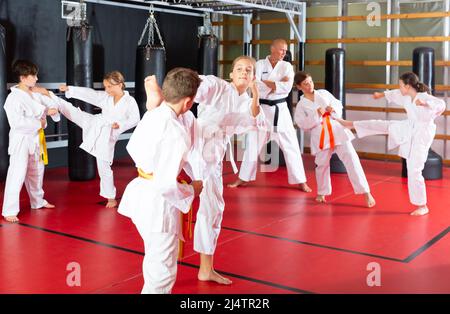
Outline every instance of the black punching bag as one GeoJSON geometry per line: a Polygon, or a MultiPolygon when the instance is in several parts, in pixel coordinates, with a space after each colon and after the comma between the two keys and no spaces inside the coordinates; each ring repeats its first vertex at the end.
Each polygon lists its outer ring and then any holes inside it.
{"type": "MultiPolygon", "coordinates": [[[[198,67],[198,73],[202,75],[218,75],[218,51],[219,41],[217,37],[213,34],[209,35],[208,34],[199,36],[198,55],[197,61],[198,67]]],[[[198,103],[194,103],[191,109],[196,118],[197,116],[197,111],[198,103]]]]}
{"type": "Polygon", "coordinates": [[[6,32],[4,27],[0,25],[0,89],[0,106],[1,104],[0,113],[0,180],[3,181],[6,179],[7,171],[9,163],[8,151],[9,139],[9,126],[5,110],[3,108],[7,94],[7,76],[6,53],[6,39],[5,41],[6,32]]]}
{"type": "Polygon", "coordinates": [[[165,63],[166,59],[165,50],[162,46],[151,46],[147,44],[145,45],[138,45],[136,52],[135,84],[135,98],[138,104],[141,118],[147,110],[146,107],[146,94],[144,84],[144,78],[150,75],[155,75],[158,83],[161,88],[162,86],[166,72],[166,67],[165,63]]]}
{"type": "Polygon", "coordinates": [[[218,76],[218,49],[219,43],[218,38],[214,35],[203,35],[199,37],[198,61],[198,65],[199,73],[205,75],[213,75],[218,76]]]}
{"type": "MultiPolygon", "coordinates": [[[[345,120],[345,50],[340,48],[331,48],[326,51],[325,56],[325,89],[342,102],[343,109],[342,110],[342,116],[345,120]]],[[[330,171],[334,173],[346,173],[345,166],[336,154],[332,154],[330,162],[330,171]]]]}
{"type": "MultiPolygon", "coordinates": [[[[335,96],[334,97],[342,102],[343,106],[343,117],[345,120],[345,50],[338,48],[331,48],[326,51],[325,70],[325,89],[335,96]]],[[[330,171],[333,173],[346,173],[345,167],[336,154],[334,153],[331,158],[330,163],[330,171]]]]}
{"type": "MultiPolygon", "coordinates": [[[[418,76],[420,81],[427,85],[431,90],[432,94],[434,94],[435,88],[435,71],[434,66],[435,58],[434,49],[429,47],[418,47],[413,50],[413,66],[412,71],[418,76]]],[[[424,168],[422,172],[423,177],[428,180],[438,179],[442,179],[443,164],[442,157],[435,152],[430,148],[424,168]]],[[[407,169],[406,160],[402,158],[402,177],[407,177],[407,169]]]]}
{"type": "MultiPolygon", "coordinates": [[[[93,88],[93,56],[92,27],[85,26],[81,27],[68,27],[66,61],[67,71],[67,84],[75,86],[93,88]]],[[[94,157],[83,150],[79,147],[82,142],[82,129],[68,120],[68,151],[69,179],[75,181],[81,181],[90,180],[95,177],[96,167],[96,162],[94,157]]],[[[73,105],[88,113],[93,113],[93,106],[82,101],[71,99],[73,105]]]]}
{"type": "Polygon", "coordinates": [[[435,56],[434,49],[429,47],[418,47],[413,50],[413,66],[412,71],[418,76],[420,81],[427,85],[431,90],[431,92],[434,96],[435,88],[435,71],[434,67],[435,61],[435,56]]]}

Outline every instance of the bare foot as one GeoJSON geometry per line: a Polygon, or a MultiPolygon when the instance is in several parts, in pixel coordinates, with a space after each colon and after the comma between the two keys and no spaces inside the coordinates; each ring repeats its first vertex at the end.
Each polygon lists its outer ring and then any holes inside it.
{"type": "Polygon", "coordinates": [[[365,199],[367,206],[367,207],[371,208],[371,207],[375,206],[376,202],[374,198],[373,197],[370,192],[365,194],[364,195],[365,199]]]}
{"type": "Polygon", "coordinates": [[[315,200],[320,203],[326,203],[326,199],[324,195],[317,195],[315,200]]]}
{"type": "Polygon", "coordinates": [[[429,213],[429,210],[427,206],[422,206],[418,208],[415,211],[410,214],[410,215],[415,216],[420,216],[425,215],[429,213]]]}
{"type": "Polygon", "coordinates": [[[4,219],[9,222],[11,223],[15,223],[19,222],[19,218],[18,220],[17,216],[5,216],[4,219]]]}
{"type": "Polygon", "coordinates": [[[55,205],[52,204],[47,202],[47,204],[42,207],[45,208],[49,208],[47,209],[54,208],[55,208],[55,205]]]}
{"type": "Polygon", "coordinates": [[[236,181],[227,185],[227,187],[234,188],[241,186],[245,186],[249,184],[248,183],[247,181],[240,180],[242,179],[237,179],[236,181]]]}
{"type": "Polygon", "coordinates": [[[335,118],[336,122],[337,121],[343,126],[349,129],[353,129],[354,127],[354,125],[352,121],[350,121],[338,118],[335,118]]]}
{"type": "Polygon", "coordinates": [[[106,208],[112,208],[117,207],[117,201],[114,199],[108,199],[108,201],[106,205],[106,208]]]}
{"type": "Polygon", "coordinates": [[[304,183],[300,183],[299,185],[299,189],[304,192],[308,193],[312,191],[312,189],[308,186],[306,182],[304,183]]]}
{"type": "Polygon", "coordinates": [[[214,270],[212,270],[206,273],[202,272],[199,271],[198,276],[198,280],[203,281],[211,281],[215,282],[219,284],[228,285],[229,285],[233,282],[231,280],[222,276],[214,270]]]}

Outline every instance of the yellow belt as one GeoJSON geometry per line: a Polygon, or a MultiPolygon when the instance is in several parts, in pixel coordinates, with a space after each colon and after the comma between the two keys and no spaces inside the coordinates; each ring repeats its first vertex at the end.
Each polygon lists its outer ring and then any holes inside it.
{"type": "MultiPolygon", "coordinates": [[[[193,211],[191,205],[191,207],[187,214],[182,214],[184,213],[180,212],[180,221],[182,228],[182,233],[184,238],[192,239],[193,232],[192,225],[193,211]],[[187,223],[184,222],[184,215],[187,215],[187,223]]],[[[148,173],[144,172],[141,168],[137,168],[139,177],[149,180],[153,180],[153,173],[148,173]]],[[[179,241],[179,250],[178,259],[180,260],[183,258],[184,254],[184,241],[180,240],[179,241]]],[[[189,184],[186,181],[182,180],[181,183],[185,184],[189,184]]]]}
{"type": "Polygon", "coordinates": [[[45,135],[44,130],[42,127],[39,131],[39,141],[40,153],[40,157],[45,165],[49,164],[48,163],[48,154],[47,149],[45,135]]]}
{"type": "Polygon", "coordinates": [[[139,177],[150,180],[153,179],[153,173],[149,173],[151,174],[144,172],[141,168],[137,168],[139,177]]]}

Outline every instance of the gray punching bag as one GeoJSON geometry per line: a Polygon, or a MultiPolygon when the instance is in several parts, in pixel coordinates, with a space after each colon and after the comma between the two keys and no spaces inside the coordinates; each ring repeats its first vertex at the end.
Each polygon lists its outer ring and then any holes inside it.
{"type": "MultiPolygon", "coordinates": [[[[92,27],[86,26],[77,26],[67,28],[67,44],[66,59],[67,73],[66,71],[68,85],[93,88],[93,56],[92,27]]],[[[83,150],[79,147],[82,142],[82,129],[78,126],[68,120],[68,154],[69,176],[70,180],[79,181],[91,180],[95,177],[96,167],[96,162],[94,157],[83,150]]],[[[73,105],[88,113],[93,113],[93,106],[85,102],[79,100],[71,99],[73,105]]]]}
{"type": "Polygon", "coordinates": [[[6,99],[7,93],[7,76],[6,53],[6,32],[4,27],[0,25],[0,89],[0,106],[1,104],[0,113],[0,180],[4,181],[6,178],[9,162],[8,152],[9,138],[9,126],[6,114],[3,108],[6,99]]]}
{"type": "Polygon", "coordinates": [[[147,44],[145,45],[137,45],[136,56],[135,81],[135,98],[138,104],[141,118],[147,110],[146,107],[146,94],[144,84],[144,78],[150,75],[155,75],[158,83],[162,87],[163,82],[166,72],[166,56],[164,47],[160,46],[151,46],[147,44]]]}
{"type": "MultiPolygon", "coordinates": [[[[435,67],[434,69],[435,58],[434,49],[429,47],[418,47],[413,50],[413,66],[412,71],[418,76],[420,81],[427,85],[431,90],[432,94],[434,94],[435,88],[435,67]]],[[[441,179],[443,175],[443,164],[442,157],[435,152],[430,148],[424,168],[422,172],[423,177],[428,180],[441,179]]],[[[407,169],[406,160],[402,159],[402,177],[407,177],[407,169]]]]}
{"type": "MultiPolygon", "coordinates": [[[[343,117],[345,120],[345,50],[340,48],[333,48],[326,51],[325,70],[325,89],[335,96],[334,97],[342,102],[343,108],[343,117]]],[[[346,173],[345,166],[335,153],[331,156],[330,165],[330,171],[333,173],[346,173]]]]}

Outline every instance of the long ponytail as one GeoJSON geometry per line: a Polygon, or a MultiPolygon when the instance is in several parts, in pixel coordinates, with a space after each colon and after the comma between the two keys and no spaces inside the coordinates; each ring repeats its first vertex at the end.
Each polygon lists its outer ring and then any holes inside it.
{"type": "Polygon", "coordinates": [[[413,88],[418,92],[426,92],[430,94],[431,92],[430,88],[425,84],[422,82],[420,82],[418,77],[415,73],[411,72],[405,72],[400,76],[400,80],[406,85],[410,85],[413,88]]]}

